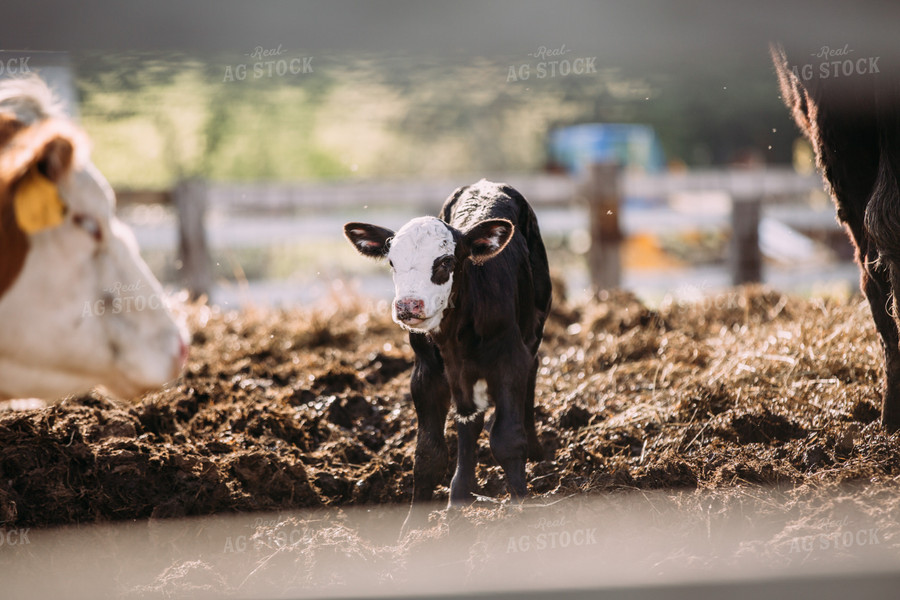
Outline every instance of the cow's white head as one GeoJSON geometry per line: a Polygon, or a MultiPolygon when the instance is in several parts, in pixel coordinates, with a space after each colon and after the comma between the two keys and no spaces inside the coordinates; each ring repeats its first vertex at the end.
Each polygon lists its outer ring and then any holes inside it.
{"type": "Polygon", "coordinates": [[[179,376],[187,355],[186,336],[170,314],[165,293],[140,256],[131,231],[113,215],[115,198],[109,184],[88,160],[85,137],[57,109],[48,88],[35,78],[0,82],[0,398],[35,397],[53,399],[100,385],[119,397],[129,398],[162,385],[179,376]]]}
{"type": "Polygon", "coordinates": [[[344,226],[345,235],[362,255],[377,258],[387,258],[391,265],[395,287],[395,297],[392,307],[393,320],[410,331],[429,332],[439,330],[445,310],[449,307],[454,275],[466,259],[481,264],[499,254],[506,246],[514,232],[513,223],[503,219],[483,220],[463,233],[436,217],[421,217],[412,220],[395,233],[385,228],[363,223],[349,223],[344,226]]]}

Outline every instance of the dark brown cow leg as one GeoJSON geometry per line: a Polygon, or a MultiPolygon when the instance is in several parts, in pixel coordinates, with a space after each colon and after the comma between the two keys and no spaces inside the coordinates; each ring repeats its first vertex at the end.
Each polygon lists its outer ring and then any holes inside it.
{"type": "MultiPolygon", "coordinates": [[[[900,335],[898,335],[898,311],[900,307],[900,265],[891,264],[892,301],[883,302],[882,306],[889,307],[893,315],[888,315],[886,322],[883,326],[876,318],[876,325],[881,335],[885,358],[885,380],[881,416],[881,420],[884,427],[892,431],[900,429],[900,335]]],[[[888,312],[887,308],[882,312],[888,312]]]]}
{"type": "Polygon", "coordinates": [[[864,216],[864,225],[869,238],[864,269],[870,279],[863,278],[864,290],[869,300],[876,326],[881,336],[885,357],[885,379],[882,409],[882,424],[891,431],[900,428],[900,337],[897,330],[900,323],[900,130],[900,110],[892,103],[886,101],[879,115],[879,141],[880,153],[877,177],[864,216]]]}
{"type": "Polygon", "coordinates": [[[861,286],[868,300],[875,325],[881,338],[884,360],[885,380],[883,392],[882,413],[882,425],[895,430],[900,424],[900,335],[898,335],[897,323],[889,311],[892,305],[891,286],[885,267],[867,261],[861,269],[861,286]]]}

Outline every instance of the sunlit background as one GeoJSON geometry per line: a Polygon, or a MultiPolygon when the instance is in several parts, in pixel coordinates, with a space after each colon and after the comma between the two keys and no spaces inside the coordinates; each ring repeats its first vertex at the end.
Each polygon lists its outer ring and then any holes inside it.
{"type": "Polygon", "coordinates": [[[620,248],[621,278],[612,283],[634,290],[649,304],[708,295],[734,283],[731,219],[734,190],[726,182],[736,171],[777,174],[790,185],[769,187],[763,194],[759,231],[763,281],[799,294],[848,294],[856,288],[851,251],[814,170],[813,158],[781,102],[765,44],[713,45],[694,62],[673,66],[671,40],[648,34],[623,42],[620,52],[605,54],[609,41],[586,42],[583,32],[548,26],[544,32],[531,21],[528,34],[512,42],[455,48],[445,40],[433,48],[355,49],[303,46],[295,36],[271,34],[253,44],[169,50],[90,49],[32,54],[28,65],[51,80],[93,140],[93,159],[119,193],[120,215],[134,228],[144,256],[157,276],[172,289],[192,285],[181,268],[175,194],[184,181],[198,183],[206,200],[203,231],[208,245],[208,283],[199,289],[221,306],[309,304],[348,291],[383,298],[392,294],[387,269],[359,258],[341,236],[341,225],[348,220],[367,220],[396,229],[413,216],[435,213],[454,188],[485,177],[512,183],[534,204],[549,251],[552,271],[572,298],[594,293],[587,257],[592,241],[585,187],[592,163],[612,163],[620,166],[618,220],[624,235],[620,248]],[[677,184],[678,178],[701,174],[726,181],[725,185],[677,184]]]}

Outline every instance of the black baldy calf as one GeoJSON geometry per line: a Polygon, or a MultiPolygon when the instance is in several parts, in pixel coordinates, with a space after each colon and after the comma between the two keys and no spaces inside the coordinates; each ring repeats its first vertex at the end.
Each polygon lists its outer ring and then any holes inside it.
{"type": "Polygon", "coordinates": [[[775,45],[771,50],[784,101],[792,111],[794,119],[814,147],[817,162],[836,205],[838,218],[845,225],[856,248],[856,259],[861,269],[861,287],[867,297],[876,327],[882,340],[886,379],[883,392],[882,423],[893,430],[900,427],[900,334],[897,321],[900,292],[900,60],[893,42],[875,49],[864,40],[861,44],[847,44],[855,49],[852,60],[843,58],[835,64],[842,68],[851,66],[850,73],[832,71],[830,62],[811,67],[808,48],[792,52],[775,45]]]}
{"type": "Polygon", "coordinates": [[[534,213],[522,195],[509,186],[485,181],[458,189],[446,201],[438,218],[424,217],[412,220],[396,232],[368,224],[348,223],[344,233],[361,254],[390,260],[396,292],[392,310],[394,320],[408,330],[416,358],[410,387],[418,419],[414,473],[414,502],[428,500],[447,472],[449,456],[444,433],[449,406],[455,407],[458,433],[458,462],[451,485],[450,504],[470,503],[476,490],[475,470],[477,439],[484,426],[484,410],[493,402],[496,414],[490,433],[490,449],[506,475],[510,493],[515,499],[526,496],[525,458],[540,458],[541,452],[534,424],[534,388],[538,363],[537,354],[551,302],[551,287],[547,258],[534,213]]]}

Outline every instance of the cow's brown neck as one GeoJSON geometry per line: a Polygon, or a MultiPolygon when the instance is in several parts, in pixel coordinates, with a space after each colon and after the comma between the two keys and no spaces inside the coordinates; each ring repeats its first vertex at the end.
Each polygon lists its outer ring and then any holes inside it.
{"type": "Polygon", "coordinates": [[[0,299],[4,295],[22,270],[29,247],[29,241],[28,237],[17,224],[14,209],[13,197],[15,192],[12,187],[6,187],[0,191],[0,299]]]}
{"type": "MultiPolygon", "coordinates": [[[[13,202],[14,194],[13,186],[5,182],[0,182],[0,299],[5,294],[22,269],[29,246],[29,241],[27,236],[19,227],[16,221],[13,202]]],[[[0,114],[0,147],[5,147],[17,133],[26,127],[12,115],[6,114],[0,114]]]]}

